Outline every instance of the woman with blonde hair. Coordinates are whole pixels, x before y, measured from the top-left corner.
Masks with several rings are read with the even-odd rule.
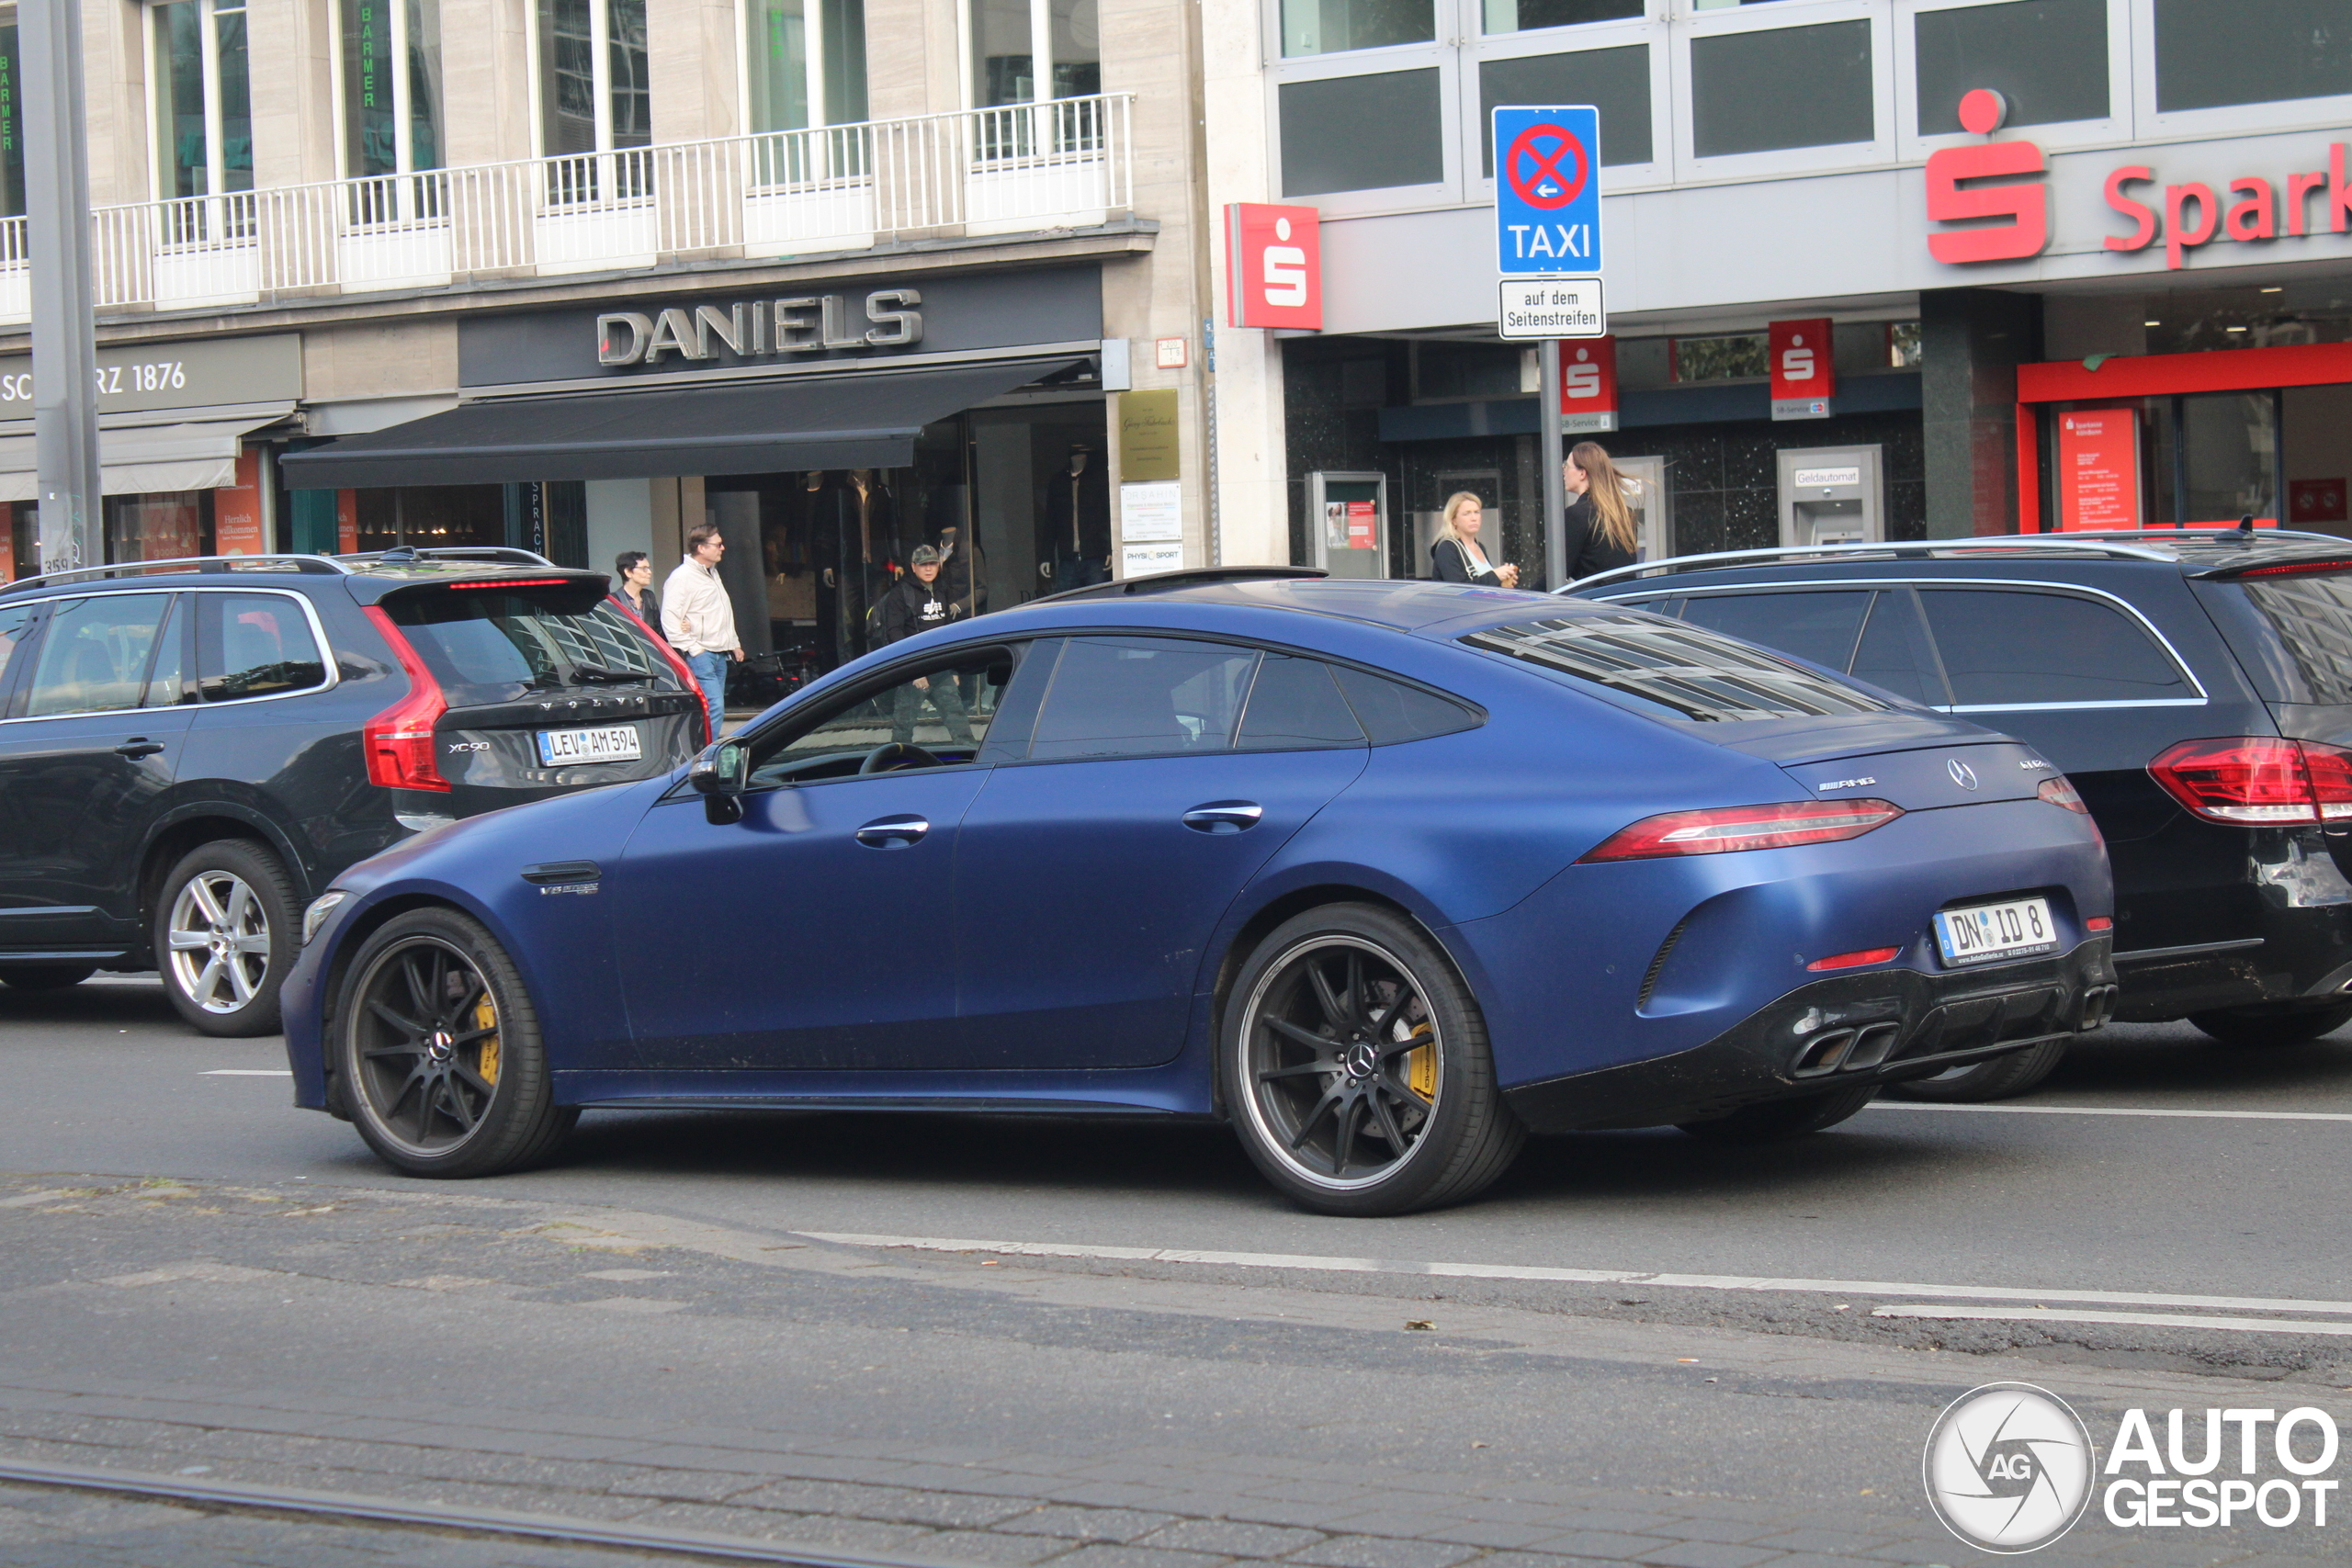
[[[1629,483],[1602,446],[1589,441],[1577,444],[1564,463],[1564,479],[1570,501],[1566,513],[1565,556],[1568,581],[1634,563],[1638,547],[1638,529],[1627,494]]]
[[[1518,567],[1509,563],[1492,565],[1480,539],[1483,518],[1482,502],[1471,492],[1454,492],[1444,503],[1441,525],[1431,547],[1431,558],[1437,579],[1446,581],[1484,586],[1514,587],[1519,581]]]

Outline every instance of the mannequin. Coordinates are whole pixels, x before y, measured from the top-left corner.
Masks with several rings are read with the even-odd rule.
[[[1072,443],[1066,465],[1046,479],[1045,534],[1051,559],[1041,564],[1041,573],[1049,574],[1057,589],[1069,589],[1108,581],[1110,574],[1111,532],[1108,475],[1091,444]]]

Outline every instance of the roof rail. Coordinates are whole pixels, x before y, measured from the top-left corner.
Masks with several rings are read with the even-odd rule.
[[[441,560],[503,563],[553,568],[558,565],[538,553],[514,547],[424,547],[395,546],[384,550],[346,554],[334,558],[344,562],[380,562],[387,559]]]
[[[1975,536],[1924,541],[1839,544],[1749,549],[1693,555],[1637,563],[1585,577],[1551,592],[1560,596],[1616,580],[1742,564],[1765,564],[1777,559],[1789,561],[1891,558],[1996,551],[2015,551],[2086,554],[2173,563],[2177,558],[2155,548],[2074,534]]]
[[[1109,598],[1146,592],[1245,581],[1317,580],[1330,575],[1321,569],[1272,566],[1232,566],[1186,570],[1081,586],[1026,602],[1031,605],[1085,599]]]
[[[0,592],[13,592],[26,588],[160,574],[178,574],[208,570],[237,571],[243,570],[292,571],[347,575],[351,569],[334,558],[317,554],[288,554],[192,557],[81,568],[26,577],[0,586]]]

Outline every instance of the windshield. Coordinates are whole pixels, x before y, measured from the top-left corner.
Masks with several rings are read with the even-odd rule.
[[[582,610],[579,591],[568,585],[560,591],[460,588],[392,596],[383,606],[445,690],[489,701],[514,694],[515,688],[540,689],[616,684],[661,690],[682,689],[673,667],[637,627],[601,598]]]
[[[1862,692],[1786,662],[1763,650],[1707,630],[1640,612],[1621,612],[1512,624],[1464,637],[1468,645],[1520,659],[1665,709],[1679,719],[1715,722],[1879,712],[1887,707]]]

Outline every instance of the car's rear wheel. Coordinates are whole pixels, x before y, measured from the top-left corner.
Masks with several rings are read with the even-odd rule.
[[[2028,1092],[2045,1080],[2064,1058],[2072,1037],[2064,1037],[1985,1061],[1950,1068],[1930,1077],[1910,1080],[1892,1086],[1897,1096],[1919,1100],[1951,1103],[1977,1103],[2015,1097]]]
[[[1436,945],[1410,921],[1370,905],[1332,905],[1295,916],[1261,942],[1236,978],[1220,1033],[1224,1097],[1249,1156],[1273,1185],[1301,1205],[1327,1213],[1361,1216],[1394,1214],[1464,1201],[1505,1171],[1525,1140],[1525,1129],[1502,1100],[1476,999]]]
[[[1818,1132],[1849,1119],[1875,1099],[1878,1085],[1865,1084],[1826,1093],[1771,1101],[1745,1107],[1723,1116],[1678,1124],[1684,1133],[1711,1141],[1736,1144],[1764,1144],[1784,1141]]]
[[[2187,1021],[2219,1043],[2233,1046],[2277,1046],[2304,1043],[2331,1033],[2352,1021],[2352,1002],[2316,1008],[2252,1007],[2191,1014]]]
[[[209,842],[185,855],[167,875],[158,896],[153,941],[166,994],[183,1019],[200,1032],[221,1038],[275,1033],[280,1027],[279,987],[296,955],[299,912],[292,881],[274,852],[249,840],[231,839]]]
[[[95,965],[9,965],[0,967],[0,983],[16,989],[40,991],[66,988],[79,984],[96,972]]]
[[[485,927],[458,911],[435,907],[396,916],[362,944],[334,1010],[331,1025],[339,1077],[355,1125],[379,1157],[407,1175],[433,1178],[477,1178],[517,1168],[547,1156],[575,1122],[578,1111],[553,1106],[550,1073],[535,1010],[514,965]]]

